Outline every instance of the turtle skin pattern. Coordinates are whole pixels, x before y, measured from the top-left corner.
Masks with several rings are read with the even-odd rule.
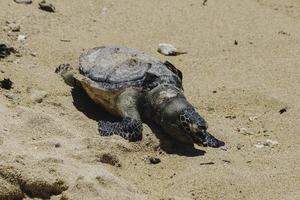
[[[129,117],[125,117],[121,122],[117,122],[101,121],[98,122],[98,126],[99,134],[102,136],[110,136],[114,134],[122,137],[131,142],[142,140],[142,133],[143,129],[142,122],[141,120],[134,119]]]
[[[208,133],[207,132],[205,139],[203,143],[203,146],[207,146],[215,148],[217,148],[225,145],[225,143],[224,142],[217,139],[212,135]]]
[[[201,141],[203,145],[203,146],[207,146],[215,148],[226,145],[225,144],[225,143],[217,139],[206,131],[207,127],[207,124],[205,120],[196,112],[194,108],[190,107],[184,109],[180,115],[179,114],[179,119],[181,124],[183,128],[186,132],[191,132],[189,124],[195,124],[203,131],[199,131],[198,136]]]
[[[198,127],[202,127],[206,129],[207,129],[207,124],[205,120],[201,117],[199,115],[194,109],[195,108],[190,107],[183,110],[179,117],[180,119],[180,121],[183,126],[185,130],[186,131],[190,131],[189,123],[195,123]]]

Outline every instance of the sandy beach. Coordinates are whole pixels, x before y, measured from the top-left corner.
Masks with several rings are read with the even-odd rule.
[[[37,200],[41,199],[60,200],[129,200],[133,199],[166,200],[293,200],[300,199],[300,134],[300,1],[294,0],[187,0],[154,0],[150,1],[144,0],[47,0],[56,8],[54,13],[39,9],[38,0],[33,0],[32,4],[20,4],[10,0],[0,0],[0,80],[9,79],[13,82],[12,89],[0,88],[0,200]],[[184,91],[187,98],[208,122],[210,132],[225,142],[225,147],[216,149],[197,146],[191,149],[168,141],[167,135],[162,142],[148,125],[144,124],[143,141],[130,143],[118,136],[100,137],[97,130],[97,121],[103,118],[113,119],[103,109],[92,102],[82,90],[69,87],[54,71],[58,65],[67,63],[78,68],[78,59],[83,50],[94,47],[114,45],[125,46],[141,50],[164,61],[169,61],[182,71]],[[175,56],[163,56],[157,52],[158,43],[171,43],[186,54]],[[156,165],[146,162],[149,157],[159,158],[161,162]]]

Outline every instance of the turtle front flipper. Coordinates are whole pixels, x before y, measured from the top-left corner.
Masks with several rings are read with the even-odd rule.
[[[101,136],[109,136],[114,135],[112,134],[118,135],[130,141],[138,141],[142,139],[142,135],[143,127],[137,107],[137,103],[139,96],[139,92],[131,88],[129,88],[119,95],[117,102],[117,107],[119,111],[123,118],[123,120],[119,122],[99,121],[98,124],[98,129]]]
[[[101,136],[110,136],[114,134],[118,135],[129,141],[138,141],[142,139],[142,129],[143,129],[141,120],[134,119],[129,117],[125,117],[121,122],[117,122],[101,121],[98,122],[98,129]]]

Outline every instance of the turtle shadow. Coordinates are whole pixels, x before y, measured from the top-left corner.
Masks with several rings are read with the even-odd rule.
[[[193,144],[184,144],[177,141],[172,138],[167,133],[163,132],[163,131],[159,126],[154,123],[150,122],[146,121],[148,122],[145,122],[150,128],[155,135],[159,140],[160,142],[159,148],[168,154],[176,154],[180,156],[192,157],[203,156],[206,152],[202,150],[195,148]]]
[[[108,112],[101,106],[95,103],[87,94],[84,90],[84,89],[78,86],[72,88],[71,93],[73,100],[73,104],[76,108],[76,109],[84,114],[88,118],[98,122],[98,121],[102,120],[107,121],[118,121],[118,119],[114,116],[112,115]]]
[[[101,120],[114,122],[122,120],[119,119],[108,112],[101,106],[95,103],[80,86],[75,86],[77,87],[72,88],[71,93],[73,100],[73,104],[77,110],[81,112],[87,117],[97,122]],[[174,140],[161,130],[159,126],[151,122],[146,121],[145,123],[149,126],[152,131],[159,140],[161,145],[159,145],[160,149],[168,154],[176,154],[182,156],[192,157],[201,156],[205,154],[206,152],[195,148],[193,145],[187,145],[179,143]]]

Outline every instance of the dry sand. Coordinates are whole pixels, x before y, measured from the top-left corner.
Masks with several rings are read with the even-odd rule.
[[[19,55],[12,54],[0,61],[0,79],[9,78],[14,82],[12,90],[0,89],[0,200],[35,199],[70,200],[123,199],[176,199],[211,200],[256,199],[265,200],[276,199],[293,200],[300,199],[300,141],[299,137],[300,109],[300,1],[293,0],[208,0],[204,7],[201,0],[150,0],[75,0],[49,0],[56,8],[56,13],[49,13],[38,9],[38,1],[34,0],[32,5],[15,4],[12,0],[0,0],[0,42],[19,50]],[[74,66],[78,66],[78,58],[83,49],[103,45],[122,45],[139,49],[165,60],[169,60],[184,73],[185,95],[207,120],[213,134],[226,142],[228,148],[218,149],[198,147],[192,149],[160,142],[148,126],[144,124],[144,138],[142,142],[130,143],[116,136],[109,138],[100,137],[97,132],[97,120],[107,116],[102,109],[94,105],[82,91],[72,91],[53,71],[61,63],[69,63]],[[188,54],[172,57],[165,57],[156,53],[157,45],[162,42],[169,42]],[[6,21],[15,22],[21,26],[20,32],[13,32],[6,28]],[[161,159],[160,164],[152,165],[144,161],[145,156],[153,156]],[[21,43],[17,38],[21,34],[25,34],[28,38]],[[278,144],[261,145],[268,140],[277,141]],[[287,112],[279,113],[285,107]]]

